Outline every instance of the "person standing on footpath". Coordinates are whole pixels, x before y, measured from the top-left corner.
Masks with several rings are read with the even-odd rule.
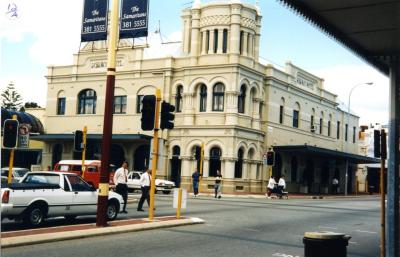
[[[339,181],[338,180],[335,176],[332,181],[332,188],[333,194],[337,194],[338,192]]]
[[[127,161],[124,161],[119,169],[117,169],[114,175],[113,179],[116,186],[116,192],[121,195],[124,201],[123,209],[121,213],[127,213],[126,209],[128,194],[127,180],[128,174],[128,165]]]
[[[274,189],[276,182],[273,176],[271,176],[268,182],[267,189],[267,194],[266,194],[268,199],[271,199],[271,195]]]
[[[282,175],[279,180],[278,183],[278,190],[279,198],[282,198],[285,187],[286,189],[286,184],[284,179],[285,177],[286,176]]]
[[[145,199],[149,204],[150,199],[149,190],[150,192],[151,178],[151,170],[147,168],[146,167],[146,172],[142,174],[140,178],[140,182],[142,193],[141,197],[138,204],[137,211],[145,211],[142,209]]]
[[[218,199],[221,198],[221,189],[222,183],[221,185],[222,177],[222,176],[219,170],[217,170],[217,174],[215,178],[215,186],[214,184],[215,192],[215,198],[219,197],[218,198]]]
[[[192,175],[192,181],[193,187],[194,197],[197,197],[198,194],[199,182],[200,175],[196,167],[195,170]]]

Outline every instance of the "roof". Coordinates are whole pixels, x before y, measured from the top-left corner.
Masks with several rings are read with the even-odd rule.
[[[275,152],[287,152],[298,153],[302,154],[302,156],[306,155],[310,155],[323,157],[328,158],[339,160],[349,160],[349,162],[357,164],[368,163],[378,163],[381,161],[378,159],[360,155],[343,152],[340,151],[327,149],[314,146],[304,145],[287,145],[285,146],[274,146],[273,148]]]
[[[400,59],[400,0],[390,0],[386,1],[376,0],[304,0],[300,1],[296,0],[280,0],[323,31],[344,45],[385,74],[389,75],[389,63],[393,58]]]

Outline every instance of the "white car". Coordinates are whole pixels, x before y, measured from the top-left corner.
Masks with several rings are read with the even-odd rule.
[[[128,175],[128,181],[127,183],[129,192],[130,191],[141,190],[141,187],[139,181],[140,181],[140,177],[143,173],[144,172],[136,171],[131,171]],[[174,182],[162,179],[157,179],[157,177],[155,181],[156,185],[156,192],[161,191],[165,194],[169,194],[175,186]]]
[[[12,170],[12,182],[19,182],[26,173],[30,171],[29,169],[25,168],[13,167]],[[7,181],[9,169],[8,167],[5,167],[1,168],[2,184],[3,182],[7,183]],[[5,179],[5,181],[2,180]]]

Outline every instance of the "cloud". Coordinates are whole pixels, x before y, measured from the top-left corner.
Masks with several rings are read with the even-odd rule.
[[[310,71],[314,74],[324,79],[324,86],[326,90],[338,95],[338,100],[342,102],[347,106],[348,104],[348,99],[351,89],[355,87],[351,95],[350,103],[350,107],[353,112],[360,117],[360,124],[378,123],[387,124],[388,122],[388,110],[389,88],[389,79],[371,67],[358,65],[343,65],[341,66],[336,66]],[[366,82],[373,82],[375,85],[358,85]]]

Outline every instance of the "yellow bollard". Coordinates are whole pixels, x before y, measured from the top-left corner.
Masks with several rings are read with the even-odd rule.
[[[178,195],[178,203],[176,217],[178,219],[180,219],[181,213],[182,197],[182,188],[179,188]]]

